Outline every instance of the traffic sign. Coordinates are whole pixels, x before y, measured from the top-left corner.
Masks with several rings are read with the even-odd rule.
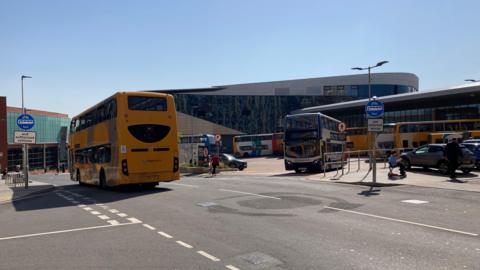
[[[17,125],[20,129],[25,130],[27,130],[32,129],[35,123],[34,119],[31,115],[27,114],[22,114],[17,117]]]
[[[221,136],[222,135],[218,134],[216,135],[215,136],[215,141],[217,142],[221,141]]]
[[[346,124],[342,122],[338,124],[338,131],[340,132],[344,132],[346,129]]]
[[[372,118],[370,119],[368,119],[368,131],[381,132],[383,131],[383,118],[378,119]]]
[[[14,143],[31,144],[35,144],[36,142],[36,134],[35,132],[31,132],[15,131],[14,136]]]
[[[383,116],[384,112],[384,104],[382,101],[374,100],[370,100],[365,107],[365,111],[367,115],[367,117],[372,118],[378,118]]]

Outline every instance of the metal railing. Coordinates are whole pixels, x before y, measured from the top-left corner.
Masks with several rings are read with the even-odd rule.
[[[349,174],[352,170],[352,164],[356,164],[356,171],[354,168],[353,171],[359,172],[361,168],[361,162],[362,160],[366,163],[372,164],[371,158],[373,150],[359,150],[355,151],[329,152],[323,153],[323,177],[326,177],[326,173],[327,169],[336,169],[336,174],[330,179],[334,180],[338,180],[342,175]],[[398,153],[402,153],[412,149],[404,148],[396,148],[394,149],[376,149],[376,162],[383,162],[383,169],[387,168],[388,158],[390,152],[395,151]],[[370,164],[368,172],[373,169]],[[329,161],[333,159],[330,157],[334,157],[334,161]]]
[[[25,182],[23,178],[23,174],[19,172],[16,172],[12,173],[7,173],[3,178],[5,182],[6,185],[11,187],[24,186],[25,184]]]

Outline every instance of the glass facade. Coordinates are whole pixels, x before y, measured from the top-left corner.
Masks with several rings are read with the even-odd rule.
[[[298,95],[244,96],[222,95],[184,94],[174,93],[176,103],[176,107],[178,111],[221,125],[241,131],[250,134],[271,133],[279,131],[283,131],[283,123],[284,117],[290,112],[302,108],[349,101],[368,97],[368,85],[328,85],[321,87],[316,87],[310,95]],[[416,91],[415,87],[400,85],[372,85],[372,95],[381,96],[411,92]],[[308,90],[312,90],[310,86]]]
[[[56,114],[49,115],[49,113],[41,114],[33,113],[26,111],[34,117],[35,121],[35,125],[30,131],[36,132],[36,144],[28,145],[29,170],[42,169],[55,169],[62,166],[59,165],[67,162],[66,153],[66,139],[71,120],[67,117],[53,116]],[[15,111],[7,111],[7,140],[9,145],[8,150],[8,171],[15,171],[22,163],[22,158],[23,154],[20,145],[14,143],[14,131],[21,131],[16,124],[16,120],[20,113]]]
[[[52,143],[60,143],[60,131],[61,127],[65,127],[69,128],[70,122],[70,118],[55,117],[44,115],[32,114],[35,120],[35,125],[30,131],[36,132],[36,140],[37,144]],[[7,130],[8,144],[14,144],[14,131],[21,131],[16,124],[16,120],[20,113],[14,112],[7,112]]]

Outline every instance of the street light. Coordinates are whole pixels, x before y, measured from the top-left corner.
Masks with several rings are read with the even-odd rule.
[[[470,79],[465,79],[465,81],[472,82],[480,82],[480,80]]]
[[[369,163],[372,170],[372,181],[375,185],[376,181],[376,141],[376,136],[374,132],[372,137],[372,131],[369,131],[369,134],[368,139],[370,140],[369,147],[371,151],[369,151],[370,155],[370,161]],[[371,92],[371,69],[382,66],[383,65],[389,62],[387,61],[380,61],[375,65],[362,68],[363,67],[353,67],[352,70],[368,70],[368,93],[369,99],[370,101],[372,97]],[[373,140],[370,139],[373,137]]]
[[[23,154],[23,173],[24,177],[25,189],[28,189],[28,153],[27,144],[24,143],[22,146]],[[30,76],[21,75],[21,85],[22,105],[22,114],[26,114],[26,112],[24,104],[24,93],[23,80],[29,78],[33,78]]]
[[[369,100],[370,100],[372,96],[371,93],[371,69],[382,66],[383,65],[389,62],[387,61],[381,61],[376,64],[377,65],[365,67],[364,68],[360,67],[354,67],[350,69],[355,70],[360,70],[360,71],[364,70],[368,70],[368,82],[369,96]]]

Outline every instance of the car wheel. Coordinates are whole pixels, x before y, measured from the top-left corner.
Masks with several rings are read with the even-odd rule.
[[[238,167],[239,170],[242,171],[245,169],[243,166]]]
[[[295,173],[301,173],[301,170],[299,169],[294,169]]]
[[[246,151],[243,155],[244,158],[248,158],[249,156],[249,155]]]
[[[447,174],[448,172],[448,163],[445,161],[440,161],[437,166],[440,173],[443,174]]]
[[[461,170],[464,174],[468,174],[473,170],[471,169],[461,169]]]

